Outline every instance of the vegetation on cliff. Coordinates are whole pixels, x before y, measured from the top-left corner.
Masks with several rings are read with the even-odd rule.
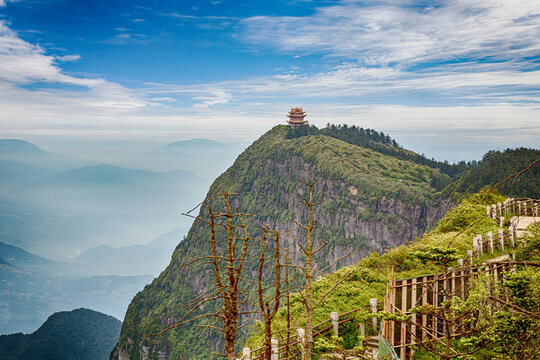
[[[472,238],[478,234],[484,234],[490,231],[497,232],[498,224],[490,218],[486,218],[484,202],[491,203],[501,202],[505,198],[499,195],[482,193],[472,195],[465,199],[457,206],[451,210],[440,220],[435,228],[416,241],[390,249],[381,254],[374,252],[354,265],[343,268],[335,272],[319,278],[314,284],[313,292],[315,301],[335,284],[347,277],[339,286],[324,299],[323,305],[316,310],[314,316],[314,324],[329,319],[331,312],[335,311],[341,314],[368,305],[370,298],[376,298],[381,301],[385,295],[387,282],[392,276],[397,279],[427,275],[443,271],[445,266],[432,262],[427,262],[412,254],[424,250],[428,247],[447,247],[451,242],[451,248],[455,249],[460,258],[466,257],[466,252],[472,248]],[[293,318],[301,318],[303,307],[300,294],[292,294],[290,301],[291,314]],[[253,329],[254,333],[247,342],[248,347],[255,348],[260,346],[262,337],[261,326],[258,322]],[[274,322],[274,331],[286,330],[286,310],[282,306]],[[350,330],[345,335],[345,346],[354,347],[358,340],[358,330]],[[369,316],[367,308],[364,313],[364,317]],[[297,326],[304,326],[301,321]],[[357,320],[362,320],[362,314]],[[489,255],[484,255],[487,260]]]
[[[320,296],[346,274],[350,277],[332,297],[324,300],[315,315],[314,322],[327,319],[330,311],[346,312],[373,297],[382,298],[393,265],[395,277],[407,277],[431,273],[439,268],[409,254],[429,246],[445,246],[451,241],[458,255],[463,255],[471,246],[472,236],[494,230],[498,226],[485,216],[485,209],[477,195],[471,196],[439,222],[438,226],[416,243],[412,243],[441,218],[451,204],[448,197],[461,198],[461,191],[469,191],[451,184],[451,176],[458,177],[485,169],[482,164],[462,164],[452,168],[401,148],[385,134],[354,128],[334,127],[318,130],[311,127],[295,130],[277,125],[244,151],[230,168],[215,181],[208,192],[208,196],[226,192],[239,194],[231,205],[255,216],[247,222],[251,236],[257,236],[263,224],[288,234],[282,246],[292,248],[292,260],[298,260],[300,250],[295,243],[299,234],[293,220],[306,221],[306,212],[299,203],[304,191],[296,180],[306,180],[311,167],[319,181],[315,189],[315,201],[323,201],[314,214],[319,223],[315,236],[320,243],[328,242],[328,246],[313,260],[322,268],[351,250],[361,250],[348,259],[348,264],[357,264],[320,279],[314,289],[314,297]],[[185,305],[206,290],[211,283],[211,274],[207,266],[201,263],[186,267],[182,265],[208,255],[208,228],[196,221],[186,238],[175,250],[170,264],[163,273],[134,298],[127,311],[120,338],[111,359],[210,358],[211,352],[221,350],[223,341],[219,334],[192,326],[179,327],[152,342],[147,336],[160,331],[177,322]],[[300,295],[295,295],[290,307],[296,316],[302,309]],[[247,277],[256,275],[256,261],[250,261],[245,265]],[[283,309],[273,324],[278,329],[283,327]],[[500,195],[490,195],[482,201],[489,203],[501,201]],[[212,310],[211,305],[203,305],[193,316]],[[483,175],[477,186],[482,187],[492,181]],[[254,317],[242,317],[240,324],[254,323]],[[259,341],[255,335],[248,342],[254,347]]]
[[[265,224],[272,228],[276,226],[290,235],[284,245],[294,249],[298,229],[293,220],[305,221],[306,212],[299,202],[303,190],[297,183],[298,179],[306,179],[310,168],[314,168],[315,175],[319,182],[315,189],[315,201],[324,200],[314,215],[319,221],[316,238],[321,242],[328,241],[329,245],[313,260],[323,267],[350,250],[357,249],[362,251],[349,259],[349,265],[372,251],[380,251],[412,240],[444,214],[447,203],[438,196],[439,184],[449,182],[449,176],[437,169],[387,155],[325,135],[304,136],[287,140],[288,127],[278,125],[251,145],[226,172],[219,177],[210,188],[209,195],[225,192],[240,194],[232,205],[245,212],[254,214],[255,218],[249,222],[252,235],[257,235],[256,229]],[[148,348],[148,358],[157,358],[160,354],[174,358],[210,357],[210,353],[221,344],[217,334],[208,331],[201,339],[201,330],[191,327],[178,328],[152,343],[145,336],[155,333],[176,322],[183,305],[206,289],[210,282],[208,269],[204,263],[184,268],[182,264],[206,255],[208,251],[205,241],[208,237],[208,229],[200,223],[195,222],[187,237],[175,250],[171,263],[163,273],[135,297],[127,311],[119,343],[112,357],[117,358],[121,352],[133,360],[142,358],[141,348]],[[253,261],[246,265],[247,273],[256,268]],[[295,249],[292,258],[298,257],[299,249]]]

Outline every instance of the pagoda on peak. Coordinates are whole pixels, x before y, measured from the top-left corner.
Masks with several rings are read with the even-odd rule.
[[[305,112],[300,108],[291,108],[291,110],[288,114],[289,120],[286,122],[288,122],[288,126],[292,128],[296,128],[301,126],[305,124],[307,124],[307,120],[304,119],[306,116]]]

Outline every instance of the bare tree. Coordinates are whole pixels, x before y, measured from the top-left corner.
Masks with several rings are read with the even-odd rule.
[[[206,206],[208,211],[208,219],[201,216],[194,217],[196,221],[202,221],[209,226],[210,234],[208,241],[211,248],[211,255],[194,259],[182,266],[186,266],[201,261],[211,265],[214,277],[214,285],[197,298],[190,302],[183,311],[184,315],[179,321],[160,332],[148,336],[155,337],[182,325],[205,318],[211,318],[214,320],[209,324],[196,324],[195,326],[205,327],[217,330],[223,333],[225,341],[225,354],[219,354],[230,360],[235,360],[235,346],[239,325],[239,316],[253,311],[242,311],[243,304],[247,304],[248,295],[241,285],[241,276],[248,254],[250,243],[253,239],[249,237],[244,218],[251,215],[240,212],[237,208],[234,212],[230,204],[230,198],[233,194],[225,192],[208,198],[185,215],[188,215],[200,206]],[[189,317],[204,304],[211,301],[219,301],[221,306],[217,311]],[[224,208],[223,212],[214,212],[213,204],[221,201]],[[219,240],[224,237],[224,245]]]
[[[280,245],[279,241],[280,237],[277,227],[274,231],[270,231],[263,227],[263,235],[261,247],[261,254],[259,259],[258,276],[258,300],[260,312],[263,318],[265,331],[264,358],[269,360],[271,357],[272,322],[278,311],[280,306],[281,292],[281,270]],[[272,267],[275,271],[275,281],[264,287],[263,278],[263,274],[265,265],[268,260],[273,260],[274,262]],[[267,248],[267,233],[274,233],[274,253],[266,258]],[[274,289],[273,293],[269,299],[265,297],[265,291]]]
[[[316,274],[322,275],[339,261],[355,253],[354,251],[347,254],[337,259],[325,268],[318,270],[314,264],[314,255],[326,246],[327,242],[316,246],[313,236],[313,232],[318,222],[314,218],[314,208],[323,201],[314,202],[313,198],[314,188],[318,181],[314,180],[313,169],[310,169],[310,176],[307,182],[301,180],[297,180],[308,188],[308,197],[300,201],[307,207],[308,213],[307,225],[302,224],[295,220],[294,223],[306,232],[305,247],[300,240],[298,244],[302,252],[305,256],[305,266],[294,264],[292,265],[300,271],[305,282],[303,291],[299,293],[302,298],[304,304],[305,326],[305,344],[303,344],[303,360],[310,360],[313,346],[313,312],[331,292],[335,290],[337,286],[346,280],[352,271],[346,274],[315,302],[313,298],[313,280]]]

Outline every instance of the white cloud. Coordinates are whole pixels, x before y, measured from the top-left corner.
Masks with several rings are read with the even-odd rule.
[[[112,83],[100,78],[86,78],[78,77],[67,74],[57,65],[57,61],[72,61],[80,59],[80,55],[71,55],[60,57],[49,56],[41,46],[31,44],[22,39],[0,19],[0,85],[0,94],[3,99],[2,103],[7,105],[12,99],[15,103],[20,100],[17,96],[23,93],[27,100],[22,102],[29,102],[33,98],[53,97],[57,94],[61,94],[71,101],[78,98],[81,103],[94,109],[98,107],[108,108],[117,107],[121,109],[144,107],[144,102],[131,96],[130,91],[118,84]],[[52,85],[75,85],[87,90],[83,93],[77,92],[70,93],[56,89],[49,92],[45,90],[37,91],[28,91],[19,85],[30,85],[34,83],[40,83]]]
[[[67,62],[76,61],[81,59],[81,56],[77,54],[73,55],[70,55],[58,56],[57,55],[56,60],[63,62]]]
[[[303,17],[279,17],[257,16],[241,21],[245,27],[244,38],[251,43],[273,46],[285,52],[321,53],[358,60],[366,65],[410,64],[440,60],[452,60],[463,58],[495,57],[501,59],[538,55],[538,39],[540,35],[540,0],[488,0],[484,1],[468,0],[442,0],[440,7],[411,7],[409,2],[380,1],[374,2],[343,1],[338,5],[319,8],[314,15]]]
[[[16,2],[20,0],[0,0],[0,7],[2,7],[6,6],[8,2]]]

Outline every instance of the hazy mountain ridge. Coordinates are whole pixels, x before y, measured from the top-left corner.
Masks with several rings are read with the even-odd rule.
[[[130,276],[91,276],[92,272],[89,268],[79,264],[52,261],[29,253],[17,247],[0,243],[0,311],[0,334],[6,334],[16,332],[30,332],[34,330],[53,312],[80,307],[92,308],[122,318],[129,300],[152,279],[152,275]]]
[[[115,318],[89,309],[75,309],[77,310],[59,312],[52,315],[33,334],[25,335],[20,333],[0,336],[0,360],[47,360],[52,359],[75,360],[106,360],[121,329],[121,322]]]
[[[0,158],[6,160],[23,163],[29,165],[48,169],[56,171],[62,171],[71,168],[94,164],[94,162],[89,160],[76,158],[47,151],[34,144],[24,140],[14,139],[0,139]]]

